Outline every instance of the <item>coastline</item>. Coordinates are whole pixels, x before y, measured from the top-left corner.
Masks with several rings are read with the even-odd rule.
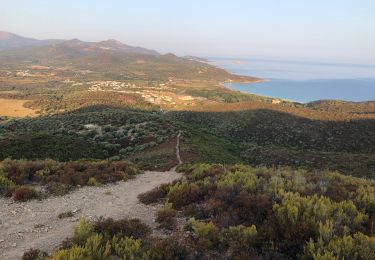
[[[225,88],[243,93],[290,102],[305,104],[319,100],[340,100],[348,102],[365,102],[375,100],[373,89],[375,82],[375,78],[367,77],[361,75],[366,72],[360,71],[352,74],[354,76],[342,76],[342,69],[337,72],[333,71],[331,76],[330,71],[323,73],[316,68],[314,74],[310,75],[310,70],[293,71],[285,70],[282,67],[276,70],[271,66],[270,71],[258,69],[256,64],[245,64],[237,70],[235,65],[218,64],[211,60],[210,64],[216,67],[221,68],[233,75],[233,77],[228,77],[228,80],[220,82],[220,85]],[[250,73],[254,72],[264,76],[264,78],[253,78]],[[253,83],[266,83],[263,85],[249,85]],[[356,88],[355,96],[351,91]],[[251,69],[253,65],[255,69]],[[363,77],[356,76],[358,74]]]
[[[285,102],[302,104],[306,104],[306,103],[293,100],[289,99],[275,97],[269,96],[253,93],[247,91],[239,90],[238,89],[229,87],[228,85],[235,84],[245,84],[243,85],[255,83],[271,82],[271,80],[260,80],[258,81],[252,81],[247,83],[245,82],[234,82],[236,81],[228,82],[221,82],[219,83],[222,87],[230,90],[233,91],[239,92],[243,94],[253,95],[261,97],[267,99],[272,103],[274,104],[278,104],[277,101],[280,101],[280,103]]]

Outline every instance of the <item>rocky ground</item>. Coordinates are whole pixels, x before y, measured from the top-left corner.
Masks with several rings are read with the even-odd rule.
[[[154,188],[163,183],[172,182],[182,176],[173,169],[165,172],[158,172],[148,171],[127,182],[121,182],[100,187],[85,187],[81,188],[61,197],[53,197],[40,201],[35,200],[23,203],[17,203],[10,199],[0,198],[0,259],[20,259],[23,253],[30,248],[37,248],[49,252],[53,251],[65,238],[71,236],[74,227],[82,216],[88,219],[96,219],[101,216],[118,219],[126,217],[131,218],[138,218],[152,227],[156,227],[155,220],[155,216],[157,211],[162,205],[155,205],[147,206],[140,203],[137,198],[138,195]],[[70,211],[73,213],[73,217],[60,219],[57,215]]]

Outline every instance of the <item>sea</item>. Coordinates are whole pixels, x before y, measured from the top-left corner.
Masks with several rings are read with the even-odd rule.
[[[318,100],[341,100],[358,102],[375,100],[375,65],[359,64],[323,63],[318,62],[256,59],[216,58],[209,58],[210,64],[223,68],[232,73],[242,75],[258,77],[264,79],[265,82],[245,84],[231,83],[225,84],[229,88],[259,95],[305,103]]]

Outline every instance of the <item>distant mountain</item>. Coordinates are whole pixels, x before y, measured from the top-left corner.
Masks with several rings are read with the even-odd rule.
[[[195,80],[214,80],[218,82],[234,81],[237,82],[251,82],[258,79],[250,77],[240,76],[234,75],[204,62],[200,59],[195,57],[179,57],[171,53],[161,55],[156,51],[140,47],[130,46],[113,39],[97,42],[87,42],[76,39],[60,41],[48,40],[50,41],[42,41],[26,38],[9,33],[2,33],[0,39],[3,49],[0,48],[0,67],[12,69],[16,67],[20,69],[27,69],[31,66],[43,66],[55,68],[60,68],[54,73],[64,76],[70,73],[75,75],[76,71],[90,71],[90,77],[96,74],[96,79],[106,80],[121,79],[132,79],[152,81],[168,81],[172,78]]]
[[[36,39],[23,37],[9,32],[6,32],[0,31],[0,51],[16,49],[28,47],[36,47],[47,46],[49,45],[63,42],[63,40],[38,40]]]
[[[155,51],[139,47],[135,47],[124,44],[116,40],[111,39],[106,41],[96,42],[87,42],[81,41],[77,39],[69,40],[40,40],[29,38],[23,37],[12,33],[0,31],[0,51],[19,49],[31,47],[50,47],[50,52],[53,49],[59,50],[68,49],[74,49],[75,52],[94,52],[100,50],[105,50],[128,53],[132,53],[152,55],[159,55],[159,53]]]
[[[95,44],[101,48],[106,48],[121,51],[129,53],[135,53],[151,55],[159,55],[159,53],[157,51],[144,48],[140,47],[136,47],[127,45],[122,43],[118,41],[113,39],[109,39],[109,40],[97,43]]]
[[[159,53],[155,51],[140,47],[135,47],[128,45],[122,43],[116,40],[111,39],[106,41],[96,42],[85,42],[77,39],[73,39],[49,46],[48,47],[50,51],[57,50],[69,50],[67,49],[73,50],[77,53],[85,54],[90,53],[94,53],[100,51],[118,52],[125,53],[132,53],[150,55],[159,55]]]

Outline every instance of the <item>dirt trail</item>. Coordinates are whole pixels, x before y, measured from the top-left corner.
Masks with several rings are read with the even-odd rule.
[[[180,142],[181,132],[179,132],[177,136],[176,149],[176,155],[178,162],[179,166],[180,165],[183,163],[180,156]]]
[[[23,253],[30,248],[37,248],[49,252],[53,251],[65,238],[72,235],[73,228],[82,216],[88,219],[96,219],[101,216],[118,219],[126,217],[133,218],[138,218],[152,227],[156,227],[155,220],[155,214],[162,205],[155,205],[147,206],[139,203],[137,196],[158,186],[161,184],[171,182],[181,177],[174,168],[169,171],[161,172],[147,171],[133,179],[126,182],[120,182],[100,187],[83,187],[61,197],[53,197],[40,201],[31,201],[23,203],[16,203],[10,199],[0,198],[0,259],[20,259]],[[59,213],[70,211],[76,212],[73,218],[58,219]],[[179,153],[179,134],[177,138],[176,155],[180,163],[182,163]]]

